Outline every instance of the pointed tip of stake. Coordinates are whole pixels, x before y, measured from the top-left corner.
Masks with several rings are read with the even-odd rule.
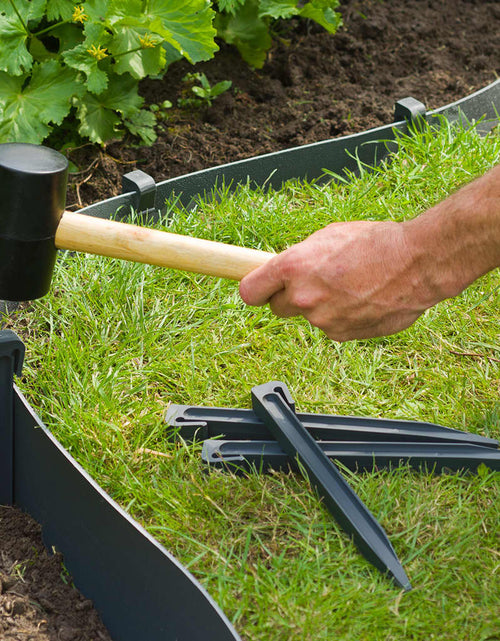
[[[408,579],[407,579],[405,583],[400,583],[400,581],[396,581],[397,584],[401,587],[404,592],[408,592],[412,590],[413,589],[411,584]]]
[[[412,586],[401,564],[400,566],[389,570],[394,582],[398,587],[402,588],[404,592],[408,592],[412,590]]]

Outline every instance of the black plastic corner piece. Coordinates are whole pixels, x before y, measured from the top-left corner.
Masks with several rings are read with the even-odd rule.
[[[426,108],[423,103],[412,97],[408,97],[395,102],[394,121],[398,122],[406,120],[410,124],[417,125],[425,121],[426,112]]]
[[[25,350],[25,346],[19,337],[12,330],[2,330],[0,333],[0,358],[9,357],[12,374],[19,376],[21,375],[24,360]]]
[[[155,205],[157,186],[154,179],[148,174],[140,170],[135,170],[126,174],[122,178],[122,194],[133,192],[131,206],[137,213],[141,214],[158,213]]]
[[[12,505],[14,501],[14,406],[13,383],[14,375],[21,376],[25,350],[24,344],[12,330],[1,330],[0,335],[0,504],[7,505]]]

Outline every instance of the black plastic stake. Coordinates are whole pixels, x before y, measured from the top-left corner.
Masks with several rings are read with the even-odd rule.
[[[305,413],[296,413],[297,417],[308,431],[316,440],[329,441],[347,441],[394,442],[455,443],[470,444],[497,449],[499,445],[497,440],[432,423],[417,421]],[[207,407],[171,404],[165,416],[165,421],[172,429],[172,438],[180,437],[187,441],[222,437],[227,440],[269,440],[271,435],[269,430],[251,409]],[[294,410],[293,399],[286,403]]]
[[[22,342],[15,333],[9,330],[1,330],[0,335],[0,505],[12,505],[14,501],[14,405],[13,382],[14,374],[21,375],[25,349]]]
[[[283,383],[275,381],[252,388],[252,405],[255,412],[267,426],[281,447],[292,459],[296,459],[307,472],[310,480],[324,501],[325,505],[342,528],[350,535],[365,558],[381,571],[391,576],[396,584],[406,591],[411,590],[411,584],[394,550],[383,529],[359,498],[350,487],[335,466],[322,451],[314,439],[306,430],[286,401],[289,392]]]
[[[132,192],[133,195],[130,210],[135,209],[138,214],[149,216],[158,217],[158,211],[155,206],[157,187],[154,179],[148,174],[140,170],[135,170],[126,174],[122,178],[122,193],[124,194]]]
[[[389,468],[396,468],[405,463],[414,469],[429,471],[433,473],[452,472],[476,472],[479,465],[484,465],[491,470],[500,471],[500,450],[481,446],[457,443],[435,443],[339,441],[319,441],[318,445],[328,458],[336,460],[349,469],[358,472]],[[230,468],[234,471],[246,472],[253,469],[262,471],[296,469],[296,463],[287,456],[276,441],[257,440],[253,441],[245,441],[212,439],[203,442],[202,461],[212,467]]]

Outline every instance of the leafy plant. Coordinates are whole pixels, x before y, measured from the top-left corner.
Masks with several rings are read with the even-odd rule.
[[[122,137],[127,130],[147,144],[154,142],[156,117],[151,110],[142,109],[143,99],[138,93],[138,80],[147,77],[161,77],[172,62],[183,57],[193,63],[211,58],[217,48],[212,22],[215,14],[208,0],[5,0],[0,11],[0,142],[17,141],[40,143],[50,134],[54,126],[74,116],[79,134],[97,143]]]
[[[191,85],[190,90],[196,97],[180,98],[178,102],[179,107],[192,107],[211,106],[214,99],[229,89],[233,85],[231,81],[225,80],[211,86],[205,74],[199,73],[189,73],[184,76],[183,81]],[[199,85],[192,84],[199,81]]]
[[[298,0],[216,0],[219,11],[215,20],[218,36],[226,42],[237,47],[245,61],[257,68],[262,67],[265,61],[267,52],[272,44],[271,32],[273,23],[278,19],[288,19],[296,16],[313,20],[331,33],[335,33],[342,23],[340,14],[336,10],[339,5],[339,0],[310,0],[306,2]]]
[[[147,144],[154,142],[157,117],[155,110],[143,109],[143,99],[138,92],[138,82],[145,77],[161,78],[171,63],[184,57],[193,63],[211,58],[217,49],[215,35],[238,48],[245,60],[255,67],[261,67],[271,43],[271,28],[276,19],[298,16],[314,20],[333,34],[340,24],[340,16],[336,11],[339,0],[214,0],[214,8],[209,0],[2,0],[0,11],[0,142],[16,141],[40,143],[58,126],[66,123],[83,137],[100,144],[121,137],[128,131]],[[203,74],[198,74],[199,86],[192,87],[195,98],[183,99],[186,107],[209,103],[229,87],[226,81],[211,87]]]
[[[164,119],[168,117],[168,110],[172,108],[172,104],[169,100],[165,100],[160,104],[153,103],[149,107],[150,111],[156,114],[156,118]]]

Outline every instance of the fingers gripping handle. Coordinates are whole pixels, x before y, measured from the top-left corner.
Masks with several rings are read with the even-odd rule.
[[[84,252],[215,276],[240,281],[245,275],[271,258],[272,253],[166,232],[65,211],[62,217],[55,236],[56,248]]]

